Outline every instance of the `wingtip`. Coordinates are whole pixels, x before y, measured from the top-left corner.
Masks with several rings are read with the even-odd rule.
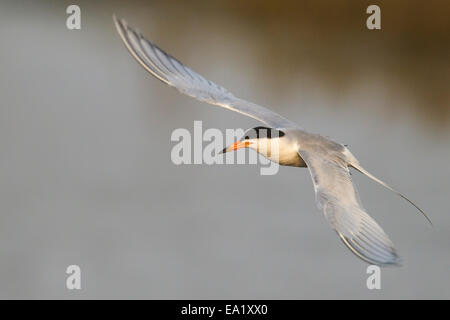
[[[113,21],[116,28],[119,29],[121,24],[121,19],[117,17],[115,13],[112,16]]]
[[[125,20],[122,18],[117,17],[114,13],[112,17],[117,32],[124,42],[125,44],[126,42],[126,34],[128,27],[126,20]]]
[[[403,263],[402,259],[398,256],[396,256],[391,259],[393,260],[385,261],[382,262],[376,261],[365,260],[363,261],[370,265],[374,265],[378,266],[382,268],[396,268],[403,267]]]
[[[393,246],[389,246],[381,255],[375,252],[370,252],[365,249],[370,247],[365,248],[358,245],[351,239],[338,232],[337,232],[339,236],[342,241],[352,253],[362,260],[370,265],[376,265],[380,267],[402,267],[402,261],[396,250]]]
[[[127,27],[127,23],[125,19],[117,17],[115,13],[112,16],[112,18],[116,26],[120,26]]]
[[[400,257],[394,247],[393,249],[393,255],[392,260],[385,263],[380,266],[385,267],[403,267],[403,261],[401,257]]]
[[[115,13],[113,13],[112,17],[113,21],[116,25],[119,24],[120,19],[117,17]]]

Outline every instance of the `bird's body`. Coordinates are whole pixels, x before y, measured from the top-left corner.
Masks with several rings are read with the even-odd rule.
[[[245,133],[243,138],[223,150],[227,152],[243,148],[252,148],[269,159],[285,166],[307,167],[311,175],[316,195],[316,203],[340,238],[349,249],[360,258],[368,263],[380,265],[394,265],[399,263],[399,257],[391,241],[381,228],[365,211],[350,177],[349,168],[354,168],[374,180],[403,197],[415,206],[411,201],[362,168],[357,160],[346,146],[318,134],[308,132],[293,122],[268,109],[236,97],[226,89],[206,79],[190,69],[128,26],[124,20],[114,18],[117,30],[129,51],[143,67],[155,77],[183,93],[199,100],[243,114],[264,123],[268,127],[258,127],[250,129]]]
[[[279,154],[274,156],[272,153],[266,152],[266,149],[259,152],[265,156],[270,160],[278,163],[284,166],[303,167],[307,167],[305,162],[298,152],[298,140],[293,139],[295,131],[294,130],[290,131],[286,130],[287,134],[280,138],[275,138],[279,141],[275,141],[275,145],[279,145]],[[262,145],[269,145],[274,142],[263,141]]]
[[[283,132],[284,136],[269,139],[265,138],[259,138],[256,144],[249,146],[270,160],[278,163],[284,166],[307,167],[306,163],[299,153],[298,151],[300,148],[316,153],[322,150],[327,152],[322,156],[331,156],[330,151],[333,151],[333,155],[349,161],[354,160],[354,157],[349,158],[350,153],[345,146],[319,134],[310,133],[299,128],[279,128],[276,130]],[[278,154],[271,153],[271,146],[277,146]]]

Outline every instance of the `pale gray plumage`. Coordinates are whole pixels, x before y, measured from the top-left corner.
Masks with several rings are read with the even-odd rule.
[[[385,233],[379,226],[364,210],[360,202],[359,197],[350,177],[347,161],[338,155],[325,155],[319,150],[315,152],[304,150],[299,150],[300,154],[308,166],[313,182],[316,195],[317,206],[321,209],[329,222],[336,231],[342,240],[353,252],[362,259],[372,264],[396,264],[400,261],[392,243]]]
[[[125,21],[113,17],[118,32],[129,51],[143,67],[158,79],[186,94],[201,101],[220,106],[230,110],[238,112],[260,121],[273,128],[282,130],[285,135],[279,139],[280,158],[274,159],[282,165],[307,166],[311,174],[316,194],[317,205],[346,246],[356,255],[367,262],[380,265],[399,264],[399,258],[391,241],[378,224],[366,213],[361,204],[356,190],[350,178],[349,167],[353,167],[394,191],[396,191],[371,175],[361,167],[356,159],[346,147],[322,136],[304,131],[301,127],[270,110],[253,103],[237,98],[227,90],[210,81],[193,71],[146,39],[139,33],[129,27]]]
[[[260,121],[272,127],[277,128],[296,127],[295,124],[268,109],[247,101],[237,98],[227,90],[211,81],[206,79],[186,66],[170,55],[166,53],[153,43],[145,39],[141,34],[129,27],[125,21],[114,18],[115,23],[117,30],[126,46],[130,52],[144,68],[160,80],[184,93],[201,101],[220,106],[243,114]]]

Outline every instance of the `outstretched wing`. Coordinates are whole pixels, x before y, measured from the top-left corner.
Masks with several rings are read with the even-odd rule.
[[[141,34],[129,27],[124,20],[113,17],[118,32],[129,51],[144,68],[154,76],[165,83],[178,89],[180,92],[195,98],[201,101],[220,106],[230,110],[235,111],[260,121],[273,128],[283,128],[298,127],[297,125],[264,107],[238,98],[224,88],[206,79],[197,73],[187,67],[170,55],[166,53],[153,43],[145,39]]]
[[[316,195],[316,202],[319,209],[322,210],[325,216],[333,228],[347,247],[356,255],[370,264],[385,265],[399,264],[400,260],[392,243],[388,237],[378,224],[365,212],[359,200],[359,197],[350,177],[349,170],[346,162],[337,156],[329,154],[320,156],[310,151],[300,150],[299,153],[306,163],[312,177]]]

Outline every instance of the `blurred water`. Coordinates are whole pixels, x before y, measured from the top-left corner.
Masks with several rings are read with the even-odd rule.
[[[260,53],[263,29],[250,26],[239,16],[208,17],[209,11],[183,14],[179,7],[167,8],[154,2],[130,6],[102,3],[94,5],[82,4],[82,30],[70,31],[65,28],[65,7],[63,3],[37,4],[15,2],[6,4],[0,12],[2,48],[0,52],[1,77],[0,136],[0,298],[439,298],[450,298],[449,266],[450,218],[447,202],[450,186],[450,136],[445,109],[423,110],[421,98],[390,80],[389,60],[366,61],[351,51],[347,53],[357,66],[348,83],[344,66],[332,67],[332,57],[323,56],[325,73],[317,65],[300,62],[311,56],[306,49],[295,68],[277,51]],[[194,120],[203,120],[204,128],[248,128],[257,123],[239,115],[189,99],[152,78],[127,53],[113,27],[111,16],[113,12],[125,17],[147,35],[195,70],[226,87],[237,95],[270,107],[306,128],[347,144],[367,169],[404,192],[427,211],[436,225],[433,229],[409,204],[359,175],[354,175],[366,208],[392,238],[404,260],[404,267],[382,269],[382,290],[373,292],[366,289],[366,265],[357,259],[344,247],[315,206],[310,174],[304,169],[282,168],[276,176],[259,176],[259,167],[247,165],[195,165],[175,166],[170,162],[171,132],[177,128],[192,128]],[[65,268],[71,264],[81,265],[82,273],[82,291],[74,292],[65,289]],[[346,47],[366,47],[362,42],[347,40]],[[328,41],[319,34],[314,43]],[[441,87],[449,89],[445,77]],[[449,70],[447,58],[442,69]]]

